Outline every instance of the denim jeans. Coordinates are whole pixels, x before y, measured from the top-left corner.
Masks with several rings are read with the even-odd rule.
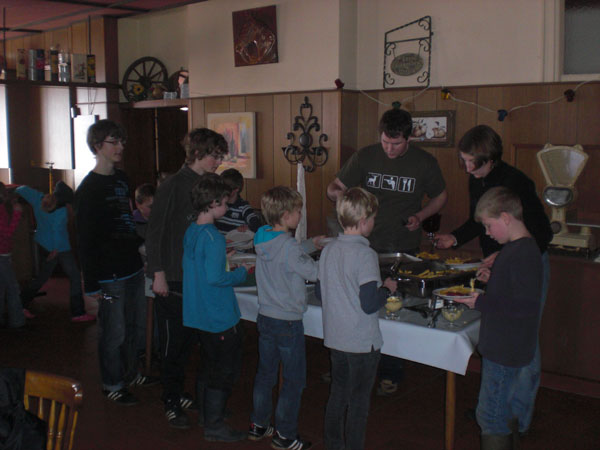
[[[0,255],[0,325],[4,325],[4,316],[7,315],[6,325],[11,328],[17,328],[25,325],[25,319],[19,293],[19,286],[13,269],[10,255]]]
[[[271,318],[259,314],[257,319],[259,358],[253,393],[253,411],[251,415],[252,422],[264,427],[268,426],[270,421],[272,408],[272,391],[278,380],[279,363],[281,362],[283,382],[279,394],[275,414],[275,426],[281,435],[289,439],[296,439],[298,417],[303,389],[306,385],[306,358],[304,329],[302,320],[290,321]]]
[[[49,260],[47,258],[49,252],[38,244],[38,251],[40,255],[41,262],[38,276],[29,282],[22,294],[23,307],[28,308],[35,295],[51,276],[58,262],[69,279],[70,283],[70,308],[71,316],[74,317],[85,314],[85,309],[82,288],[81,273],[76,260],[72,251],[59,252],[55,257]]]
[[[330,394],[326,408],[324,438],[325,447],[329,450],[336,450],[343,449],[350,450],[363,449],[364,445],[366,426],[370,402],[370,397],[375,378],[380,355],[379,350],[368,353],[349,353],[331,349],[330,351],[332,364]]]
[[[492,435],[506,435],[511,433],[510,422],[515,416],[514,409],[514,397],[515,387],[523,367],[517,368],[501,365],[482,357],[482,363],[481,384],[476,412],[477,421],[481,429],[481,434]]]
[[[137,329],[137,307],[141,299],[145,300],[144,293],[144,276],[142,271],[131,277],[115,281],[101,283],[101,289],[103,293],[113,296],[112,300],[99,299],[98,322],[99,334],[98,349],[102,382],[104,390],[113,391],[120,389],[135,379],[138,374],[138,369],[135,349]]]
[[[537,392],[540,384],[541,370],[541,356],[539,342],[538,338],[535,355],[532,361],[520,371],[517,382],[515,386],[513,408],[513,415],[519,419],[519,432],[526,432],[530,427],[534,409]],[[541,319],[549,285],[550,271],[549,257],[546,251],[542,256],[543,268],[542,291],[541,295],[540,316],[540,322]]]

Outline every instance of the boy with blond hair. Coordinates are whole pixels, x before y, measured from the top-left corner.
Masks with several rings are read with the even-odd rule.
[[[518,412],[526,406],[515,394],[515,388],[521,373],[534,358],[539,322],[542,279],[542,260],[539,248],[523,222],[523,208],[517,194],[505,187],[493,187],[482,196],[476,206],[475,218],[484,225],[487,235],[503,245],[491,268],[480,268],[477,275],[478,279],[487,283],[486,294],[476,294],[462,300],[455,300],[481,311],[481,321],[478,348],[482,358],[482,376],[476,415],[481,431],[481,449],[509,449],[518,444]]]
[[[396,291],[397,282],[388,277],[382,284],[377,253],[370,247],[367,238],[373,229],[378,206],[377,197],[361,188],[353,187],[341,194],[336,203],[336,213],[345,232],[324,248],[319,261],[319,280],[316,287],[316,296],[322,298],[324,343],[330,350],[331,360],[331,387],[325,415],[325,447],[330,450],[364,448],[365,432],[371,393],[377,370],[383,340],[379,326],[378,311],[385,303],[390,293]]]
[[[311,443],[300,438],[296,430],[302,393],[306,383],[306,362],[303,315],[307,308],[305,280],[317,281],[317,264],[308,254],[316,249],[321,236],[300,243],[290,235],[290,230],[295,229],[300,221],[303,202],[301,195],[288,187],[278,186],[266,192],[261,199],[261,208],[268,224],[258,229],[254,241],[257,256],[256,271],[259,307],[257,325],[259,336],[259,362],[253,390],[253,408],[248,439],[256,441],[274,434],[271,447],[277,449],[288,449],[303,450],[311,447]],[[277,381],[278,368],[281,362],[283,380],[275,413],[276,432],[270,424],[272,405],[272,390]]]

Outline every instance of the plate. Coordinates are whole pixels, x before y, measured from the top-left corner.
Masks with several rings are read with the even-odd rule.
[[[471,296],[471,294],[465,295],[445,295],[439,293],[449,288],[447,287],[443,288],[440,288],[436,289],[432,292],[433,294],[434,295],[444,299],[450,300],[463,299],[467,298]],[[476,293],[483,294],[484,292],[483,290],[475,288],[474,292]]]
[[[249,230],[242,232],[236,230],[232,230],[225,235],[226,243],[226,248],[247,249],[253,247],[253,243],[254,233]]]
[[[449,268],[464,271],[469,271],[478,269],[481,265],[482,264],[481,260],[476,262],[471,263],[455,264],[446,264]]]
[[[257,255],[253,253],[235,253],[235,254],[227,258],[230,263],[236,264],[251,263],[255,263],[257,258]]]

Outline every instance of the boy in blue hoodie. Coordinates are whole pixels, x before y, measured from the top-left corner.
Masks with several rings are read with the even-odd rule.
[[[202,175],[191,191],[192,206],[198,214],[196,221],[190,224],[183,238],[183,325],[195,329],[202,348],[201,366],[198,375],[197,386],[204,386],[203,401],[198,402],[204,413],[204,439],[210,441],[232,442],[242,440],[246,437],[244,432],[234,430],[224,422],[224,411],[234,382],[238,377],[241,365],[243,329],[238,325],[241,315],[233,287],[244,282],[250,265],[244,265],[231,272],[226,269],[226,242],[215,226],[214,221],[224,215],[227,210],[227,201],[230,190],[219,175],[208,172]]]
[[[254,239],[255,249],[257,254],[256,273],[259,306],[257,326],[259,334],[259,362],[253,390],[253,408],[248,436],[249,440],[257,440],[273,435],[274,429],[270,424],[272,405],[272,390],[277,381],[278,367],[281,362],[283,379],[275,414],[275,425],[277,430],[270,446],[275,449],[290,449],[303,450],[312,447],[310,442],[301,440],[297,432],[297,422],[302,393],[306,380],[306,362],[304,332],[302,319],[307,307],[305,280],[317,281],[318,264],[309,256],[310,252],[316,250],[321,236],[300,243],[292,237],[289,231],[296,228],[301,218],[302,198],[299,193],[287,187],[277,186],[266,192],[261,199],[262,212],[268,224],[258,229]]]

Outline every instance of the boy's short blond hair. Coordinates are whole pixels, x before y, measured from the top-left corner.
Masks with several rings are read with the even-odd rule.
[[[362,188],[358,187],[353,187],[344,192],[338,199],[336,203],[336,210],[339,223],[344,229],[349,228],[356,227],[361,219],[367,219],[377,213],[378,207],[378,201],[375,196]]]
[[[508,213],[518,220],[523,222],[523,211],[522,204],[518,195],[513,191],[505,187],[494,187],[485,192],[478,202],[476,207],[474,216],[476,221],[481,222],[483,217],[495,218],[499,218],[502,212]]]
[[[277,186],[270,189],[263,194],[261,198],[261,211],[266,221],[271,226],[279,225],[284,212],[291,212],[296,208],[301,208],[303,204],[302,196],[297,191],[285,186]]]

